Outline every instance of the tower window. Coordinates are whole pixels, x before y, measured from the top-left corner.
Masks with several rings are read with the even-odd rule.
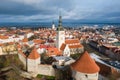
[[[88,77],[87,73],[86,75],[85,75],[87,79]]]

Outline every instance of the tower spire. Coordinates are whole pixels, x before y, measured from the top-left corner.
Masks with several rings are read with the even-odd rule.
[[[60,13],[59,18],[59,23],[58,27],[62,27],[62,17]]]
[[[60,13],[59,18],[59,22],[57,30],[60,31],[64,30],[62,26],[62,17]]]

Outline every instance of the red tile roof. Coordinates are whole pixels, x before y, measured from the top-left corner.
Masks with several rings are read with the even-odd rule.
[[[40,57],[40,54],[38,54],[37,50],[34,46],[34,49],[33,49],[28,57],[30,59],[36,59]]]
[[[52,46],[48,45],[41,44],[40,47],[41,48],[46,48],[44,49],[52,48]]]
[[[43,43],[45,41],[38,39],[34,39],[34,41],[33,39],[34,43],[39,44]]]
[[[8,39],[9,37],[8,36],[0,35],[0,39]]]
[[[49,56],[56,55],[57,56],[62,55],[62,52],[57,49],[59,48],[48,48],[47,56],[48,55]]]
[[[83,48],[83,45],[81,44],[77,44],[73,45],[68,45],[68,46],[70,49],[75,48]],[[64,51],[63,50],[65,49],[66,45],[66,44],[63,43],[60,48],[60,50]]]
[[[28,42],[28,38],[25,38],[21,41],[24,42]]]
[[[1,46],[4,44],[0,43],[0,47]]]
[[[23,47],[19,44],[18,43],[17,48],[21,48]]]
[[[80,44],[77,45],[69,45],[69,48],[82,48],[84,46]]]
[[[16,44],[14,42],[10,42],[7,44],[11,45]]]
[[[63,50],[65,49],[66,45],[66,44],[63,43],[61,47],[60,46],[60,50],[64,51]]]
[[[92,73],[95,73],[100,71],[100,69],[93,59],[91,58],[87,51],[76,61],[76,62],[71,65],[72,69],[79,72],[86,73],[90,73],[88,74]]]
[[[67,39],[66,41],[65,39],[65,44],[72,44],[79,43],[79,40],[77,39]]]

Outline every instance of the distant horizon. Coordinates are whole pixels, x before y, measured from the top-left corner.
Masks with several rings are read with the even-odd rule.
[[[3,23],[0,23],[0,27],[17,27],[19,28],[24,27],[29,28],[33,28],[37,27],[35,28],[40,27],[52,27],[52,22],[19,22],[21,23],[17,22],[13,23],[15,22],[10,23],[12,22],[6,23],[7,22]],[[73,22],[63,22],[63,27],[76,27],[89,26],[89,27],[94,26],[100,27],[109,26],[120,27],[120,23],[87,23]],[[55,26],[57,27],[58,26],[58,22],[55,22]]]
[[[85,24],[120,24],[120,22],[80,22],[76,21],[78,22],[70,21],[65,21],[61,23],[72,23]],[[52,25],[53,21],[43,21],[39,22],[41,21],[37,21],[35,22],[0,22],[0,24],[4,23],[2,24],[7,23],[19,23],[17,24],[21,23],[19,24],[24,23],[51,23]],[[55,24],[59,22],[58,21],[54,21]]]

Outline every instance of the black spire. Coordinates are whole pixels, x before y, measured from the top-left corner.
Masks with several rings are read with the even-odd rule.
[[[59,22],[57,30],[60,31],[64,30],[62,26],[62,16],[60,14],[59,18]]]
[[[59,19],[59,23],[58,27],[62,27],[62,16],[60,14]]]

